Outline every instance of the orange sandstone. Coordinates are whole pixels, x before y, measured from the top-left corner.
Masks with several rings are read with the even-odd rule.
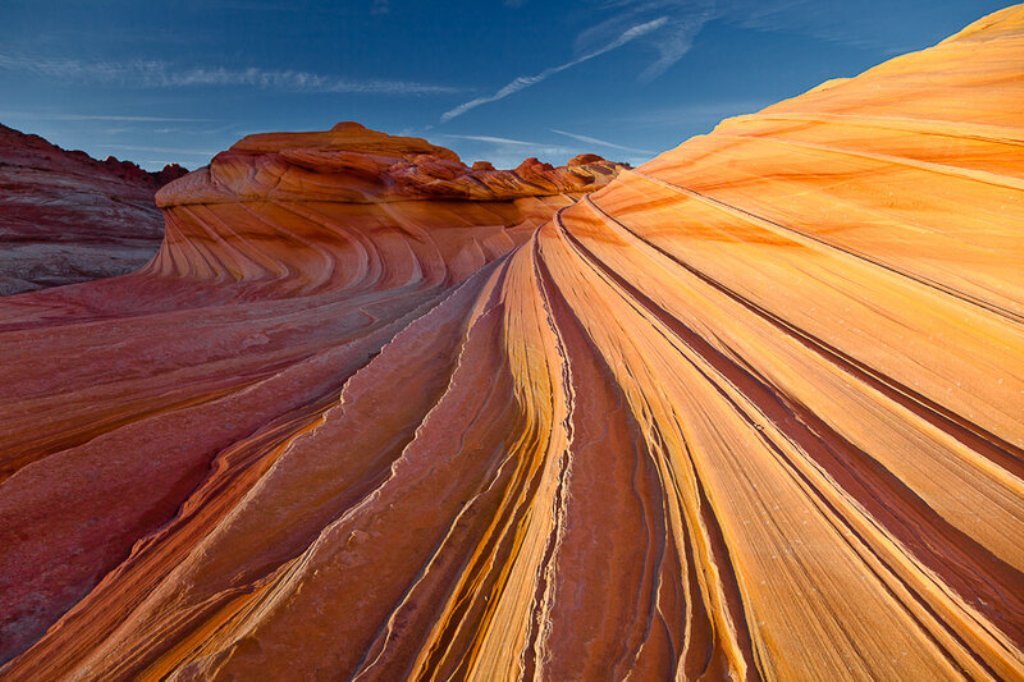
[[[0,302],[4,386],[5,480],[0,486],[0,575],[8,652],[4,678],[477,679],[1024,679],[1024,246],[1023,5],[985,18],[947,41],[721,126],[586,194],[614,170],[595,158],[557,170],[532,162],[511,173],[463,165],[427,142],[387,138],[350,124],[328,133],[253,136],[159,194],[169,229],[160,255],[139,275]]]
[[[512,171],[466,168],[451,151],[414,138],[391,137],[348,122],[326,133],[252,135],[202,169],[162,189],[156,199],[164,210],[167,228],[161,249],[142,271],[120,278],[19,297],[0,303],[0,384],[10,387],[0,399],[0,659],[6,660],[42,636],[70,608],[95,589],[103,577],[122,568],[138,544],[195,505],[205,519],[213,507],[198,503],[206,495],[225,514],[286,448],[286,442],[322,419],[348,380],[417,318],[446,304],[458,286],[466,301],[486,280],[489,267],[575,198],[607,184],[621,167],[594,156],[558,169],[531,159]],[[417,358],[441,372],[453,352],[440,343],[424,347]],[[439,329],[450,333],[464,326],[463,311]],[[377,430],[386,443],[401,436],[382,423]],[[426,389],[415,382],[404,388],[414,393]],[[405,385],[398,381],[391,391],[397,395]]]

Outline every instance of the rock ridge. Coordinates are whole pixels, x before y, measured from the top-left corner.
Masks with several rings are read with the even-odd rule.
[[[0,662],[4,682],[69,679],[892,680],[1022,680],[1024,676],[1024,141],[1024,4],[985,17],[949,40],[716,127],[591,192],[525,196],[503,201],[460,199],[397,201],[406,172],[462,188],[490,167],[469,168],[428,142],[386,138],[349,124],[322,133],[247,137],[211,168],[172,184],[171,198],[215,191],[224,203],[167,203],[167,240],[149,268],[127,276],[0,300]],[[341,187],[353,200],[323,200]]]
[[[161,189],[156,198],[160,207],[266,200],[318,200],[349,203],[379,203],[434,200],[507,201],[519,198],[585,193],[603,187],[623,166],[592,154],[579,156],[559,168],[530,157],[514,170],[497,170],[485,161],[467,167],[453,151],[418,138],[394,136],[369,129],[355,122],[342,122],[325,132],[256,134],[245,138],[214,158],[211,165]]]
[[[184,168],[172,164],[152,174],[133,163],[110,157],[101,162],[80,151],[66,151],[40,137],[0,125],[0,249],[0,296],[123,274],[144,266],[160,247],[163,218],[153,203],[154,192],[163,185],[188,173]]]

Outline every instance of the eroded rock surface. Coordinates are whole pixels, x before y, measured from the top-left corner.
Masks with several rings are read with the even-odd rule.
[[[545,168],[508,175],[482,167],[470,171],[421,142],[391,142],[351,127],[306,138],[258,135],[161,193],[169,231],[159,257],[141,274],[0,302],[2,407],[6,478],[0,486],[0,595],[7,678],[473,679],[1020,679],[1024,670],[1024,281],[1023,78],[1024,6],[994,14],[937,46],[719,126],[589,194],[572,193]],[[355,157],[336,134],[369,138]],[[548,190],[520,197],[520,181]],[[346,200],[330,201],[342,176]]]
[[[0,303],[1,382],[13,390],[1,399],[0,430],[6,435],[0,469],[0,545],[11,548],[0,556],[0,649],[6,659],[29,644],[127,558],[135,543],[170,522],[194,501],[233,443],[263,443],[224,473],[235,482],[215,496],[226,512],[275,459],[282,442],[319,421],[351,377],[416,320],[432,310],[451,319],[429,333],[438,343],[421,346],[416,359],[440,370],[456,358],[449,334],[456,333],[496,264],[558,210],[608,183],[622,167],[591,155],[557,169],[531,158],[514,171],[470,170],[451,151],[414,138],[391,137],[348,122],[324,133],[258,135],[245,139],[204,168],[167,186],[157,195],[166,215],[166,235],[160,251],[144,269],[125,277],[38,292]],[[395,400],[425,401],[442,389],[440,375],[392,388]],[[373,426],[370,431],[395,447],[403,436]],[[63,560],[39,571],[40,552]]]
[[[173,164],[154,174],[143,170],[134,164],[110,157],[100,162],[79,151],[66,151],[35,135],[27,135],[0,124],[0,296],[128,273],[145,265],[158,249],[163,235],[163,218],[154,204],[154,193],[159,187],[185,174],[187,170]]]

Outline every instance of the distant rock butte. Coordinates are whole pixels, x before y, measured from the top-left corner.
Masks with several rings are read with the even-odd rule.
[[[1021,679],[1024,675],[1024,139],[1024,5],[986,17],[945,42],[722,125],[607,183],[610,165],[591,157],[559,170],[532,163],[513,172],[463,166],[452,153],[418,139],[388,137],[348,123],[325,133],[252,136],[160,193],[168,234],[159,254],[141,273],[0,300],[0,431],[5,435],[0,503],[0,630],[4,679],[717,679]]]
[[[530,157],[514,170],[495,170],[489,162],[478,162],[468,168],[453,151],[418,138],[393,136],[368,129],[355,122],[344,122],[325,132],[256,134],[242,139],[229,150],[217,155],[211,165],[160,191],[156,202],[163,208],[199,204],[236,203],[243,201],[325,201],[351,203],[380,203],[433,199],[456,199],[476,201],[507,201],[519,198],[579,194],[599,189],[615,176],[621,166],[591,154],[573,158],[567,166],[557,168]]]
[[[269,296],[354,287],[390,288],[400,282],[390,277],[440,277],[436,284],[446,287],[455,284],[524,241],[558,209],[608,184],[624,166],[593,155],[580,156],[557,168],[530,157],[514,170],[495,170],[487,163],[468,168],[453,151],[418,138],[392,136],[346,121],[325,132],[260,134],[246,137],[205,167],[161,189],[156,200],[165,211],[168,239],[147,272],[192,277],[207,281],[222,278],[253,283]],[[377,281],[367,267],[382,267],[388,279]]]
[[[66,151],[35,135],[28,135],[0,124],[0,295],[124,274],[145,265],[158,249],[162,236],[162,217],[152,201],[156,189],[188,172],[174,164],[152,174],[132,163],[111,157],[101,162],[80,151]]]

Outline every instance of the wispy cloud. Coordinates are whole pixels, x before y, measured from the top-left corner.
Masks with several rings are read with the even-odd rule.
[[[28,57],[0,54],[0,70],[19,71],[56,79],[107,84],[165,88],[213,86],[241,86],[302,92],[379,94],[386,95],[434,95],[460,92],[460,88],[419,82],[375,79],[352,79],[303,71],[266,69],[258,68],[232,69],[221,67],[202,67],[178,68],[165,61],[155,60],[138,60],[122,62],[90,62],[73,59]]]
[[[489,135],[461,134],[445,134],[436,136],[442,138],[465,158],[472,158],[490,161],[498,168],[513,168],[529,157],[560,163],[579,152],[569,147],[554,144]]]
[[[493,94],[470,100],[444,113],[440,121],[447,122],[474,108],[495,102],[537,84],[552,76],[642,37],[639,43],[657,55],[642,69],[636,78],[642,82],[649,82],[657,78],[678,62],[692,49],[695,38],[709,22],[717,19],[755,30],[793,30],[795,26],[812,35],[851,44],[857,42],[844,38],[832,11],[811,0],[593,0],[591,14],[598,16],[599,20],[578,34],[574,44],[576,58],[532,76],[520,76]],[[506,0],[506,5],[517,6],[524,4],[524,0]],[[851,5],[851,12],[856,13],[855,5]]]
[[[891,32],[893,21],[880,21],[876,12],[866,12],[859,3],[822,3],[817,0],[732,0],[727,12],[723,12],[724,19],[740,27],[761,31],[799,33],[825,41],[855,48],[880,50],[884,52],[903,52],[914,48],[905,44],[906,30]],[[917,16],[922,20],[926,20],[929,8],[938,7],[943,3],[922,3]],[[900,50],[890,43],[890,38],[898,38],[904,47]]]
[[[621,47],[642,36],[660,28],[668,22],[668,18],[663,16],[625,29],[617,38],[570,61],[547,69],[535,75],[518,77],[499,90],[493,95],[477,98],[464,103],[444,113],[441,118],[441,122],[447,122],[477,107],[497,101],[537,84],[552,76]]]
[[[224,125],[214,127],[204,126],[170,126],[154,128],[150,132],[157,134],[167,134],[201,136],[218,135],[232,131],[237,132],[238,126],[236,122],[232,122]]]
[[[214,119],[202,118],[143,116],[97,114],[70,114],[22,111],[0,111],[0,119],[26,119],[56,121],[78,121],[125,122],[208,122]]]
[[[509,169],[518,167],[525,159],[533,157],[545,162],[549,162],[557,165],[562,164],[569,158],[575,155],[574,150],[555,145],[541,146],[535,147],[524,147],[498,146],[480,151],[474,158],[491,162],[497,168]]]
[[[597,138],[573,133],[556,129],[551,129],[551,132],[571,138],[581,142],[638,154],[651,154],[656,153],[652,150],[640,149],[622,145]]]
[[[603,8],[614,12],[606,19],[582,32],[576,39],[576,53],[584,53],[603,43],[626,27],[655,16],[662,17],[664,21],[660,29],[646,41],[657,53],[658,57],[639,74],[639,81],[648,82],[656,78],[677,62],[691,49],[694,39],[706,23],[718,14],[722,3],[712,0],[688,0],[684,3],[677,0],[606,0]],[[772,0],[757,0],[765,3]]]
[[[653,80],[678,61],[691,49],[694,38],[709,21],[720,20],[742,28],[768,32],[796,33],[839,44],[860,48],[885,48],[890,44],[883,38],[891,33],[892,21],[880,21],[877,12],[865,12],[861,3],[824,3],[819,0],[597,0],[597,12],[612,12],[605,20],[580,34],[576,42],[577,53],[585,52],[594,44],[600,44],[623,27],[654,16],[667,16],[669,20],[666,26],[645,42],[657,51],[658,57],[640,75],[641,82]],[[930,3],[935,7],[942,3]],[[923,9],[928,3],[921,3]]]
[[[522,146],[543,146],[538,143],[527,141],[501,137],[482,135],[472,135],[446,134],[441,137],[454,139],[465,140],[503,145]]]
[[[390,0],[372,0],[370,10],[371,14],[376,15],[384,15],[390,13],[391,8],[390,5]]]
[[[218,153],[217,151],[192,149],[185,149],[168,147],[148,146],[113,144],[109,144],[104,147],[118,150],[177,154],[195,156],[212,157]]]

